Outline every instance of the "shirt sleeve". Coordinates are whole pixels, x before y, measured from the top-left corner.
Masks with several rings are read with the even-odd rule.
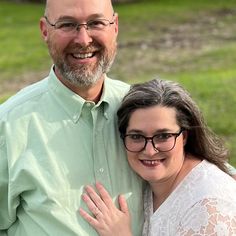
[[[225,201],[224,199],[219,199],[214,198],[210,199],[204,199],[198,202],[188,210],[180,222],[178,230],[176,235],[180,236],[203,235],[236,235],[236,209],[235,205],[230,202]]]
[[[231,165],[228,163],[226,163],[226,165],[229,171],[230,175],[236,175],[236,168]]]
[[[7,235],[6,231],[4,231],[0,230],[0,236],[7,236]]]
[[[13,224],[16,219],[16,209],[19,203],[19,197],[15,197],[9,196],[9,171],[7,157],[7,148],[3,126],[0,121],[0,236],[2,236],[7,235],[6,230]]]

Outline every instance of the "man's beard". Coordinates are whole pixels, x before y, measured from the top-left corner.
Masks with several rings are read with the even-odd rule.
[[[89,87],[95,84],[98,80],[102,78],[103,74],[108,72],[115,58],[117,47],[115,42],[114,44],[109,52],[105,49],[101,49],[99,46],[99,51],[95,53],[99,53],[98,58],[96,65],[92,65],[76,64],[72,64],[68,62],[65,57],[60,56],[61,54],[49,42],[48,47],[49,45],[49,51],[56,67],[61,75],[63,80],[77,87]],[[83,47],[83,51],[90,51]],[[98,48],[98,45],[93,48]],[[87,47],[90,48],[91,46]]]

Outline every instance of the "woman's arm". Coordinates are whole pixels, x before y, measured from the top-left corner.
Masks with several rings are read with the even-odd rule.
[[[186,211],[184,215],[181,219],[178,230],[175,235],[180,236],[205,235],[224,235],[231,236],[236,235],[236,205],[226,199],[210,198],[206,198],[196,203],[190,208]]]
[[[121,194],[118,198],[120,209],[117,208],[113,202],[109,194],[105,189],[100,183],[96,183],[96,187],[99,194],[97,194],[95,190],[90,186],[85,186],[86,193],[83,194],[82,199],[86,204],[93,215],[88,214],[88,213],[80,207],[79,211],[82,217],[97,231],[100,236],[132,236],[130,222],[130,216],[126,200]]]

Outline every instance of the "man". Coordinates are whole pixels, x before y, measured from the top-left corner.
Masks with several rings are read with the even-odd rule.
[[[116,124],[116,110],[123,96],[130,87],[124,83],[109,79],[106,75],[113,61],[116,51],[116,42],[118,31],[118,16],[113,11],[111,0],[48,0],[46,4],[45,16],[40,19],[40,27],[43,38],[48,46],[49,52],[54,64],[47,78],[24,89],[10,99],[0,107],[0,235],[17,236],[46,236],[67,235],[92,236],[97,234],[79,214],[78,209],[85,206],[81,198],[84,185],[98,181],[104,184],[115,202],[119,193],[123,193],[128,201],[133,220],[132,225],[134,235],[140,235],[143,220],[142,205],[142,182],[129,168],[118,132]]]
[[[102,182],[115,201],[118,194],[122,193],[127,198],[133,221],[132,226],[134,235],[140,235],[142,224],[142,184],[136,175],[129,169],[116,126],[116,111],[121,99],[128,89],[128,85],[121,82],[111,80],[105,76],[111,65],[116,53],[116,40],[118,32],[118,19],[113,10],[110,0],[47,0],[45,15],[40,21],[40,26],[43,38],[47,44],[54,64],[47,78],[23,90],[13,97],[0,107],[0,236],[62,236],[67,235],[92,236],[97,234],[82,218],[77,211],[81,207],[85,207],[81,198],[83,191],[83,186],[98,181]]]

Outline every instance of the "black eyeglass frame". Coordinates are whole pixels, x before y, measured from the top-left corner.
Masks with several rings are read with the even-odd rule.
[[[74,29],[77,31],[79,31],[81,27],[81,26],[85,26],[85,29],[88,30],[90,29],[88,25],[91,22],[95,22],[96,20],[100,21],[98,20],[106,21],[107,23],[108,24],[104,26],[106,26],[115,24],[115,20],[113,21],[111,21],[107,19],[97,19],[95,20],[91,20],[86,23],[78,23],[77,21],[76,26]],[[48,24],[56,29],[60,29],[60,27],[57,27],[57,25],[60,21],[55,22],[54,24],[50,22],[47,16],[45,14],[44,17],[46,21]],[[115,15],[115,13],[113,13],[113,18]]]
[[[156,148],[153,140],[155,136],[158,136],[156,135],[155,135],[151,137],[147,137],[143,135],[137,134],[141,136],[145,139],[145,143],[143,147],[143,148],[138,151],[133,151],[128,149],[126,145],[125,138],[132,135],[133,134],[128,134],[121,136],[122,139],[125,147],[129,152],[138,153],[143,151],[144,149],[145,151],[146,146],[148,141],[150,140],[152,144],[154,149],[159,152],[168,152],[172,150],[175,146],[176,144],[176,140],[184,130],[184,129],[181,128],[179,132],[175,133],[165,133],[165,134],[174,136],[175,137],[173,145],[170,149],[164,151],[160,150],[157,148]]]

